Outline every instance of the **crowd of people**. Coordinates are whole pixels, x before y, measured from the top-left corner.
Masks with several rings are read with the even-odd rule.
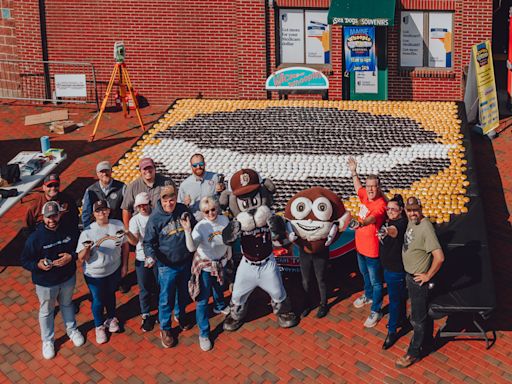
[[[60,180],[57,174],[48,175],[43,182],[43,192],[27,211],[26,225],[29,235],[21,257],[23,267],[31,271],[40,305],[39,315],[43,358],[54,358],[54,311],[58,301],[68,336],[76,347],[84,345],[84,338],[77,327],[72,299],[75,286],[77,260],[81,264],[85,281],[89,289],[97,344],[109,341],[109,335],[120,331],[120,324],[116,314],[116,290],[128,290],[125,278],[128,272],[130,246],[134,246],[142,332],[151,331],[158,319],[162,347],[173,347],[177,341],[172,329],[173,316],[181,329],[189,329],[192,323],[184,310],[191,298],[196,301],[196,320],[199,330],[199,346],[204,352],[212,349],[208,311],[208,299],[213,294],[213,313],[229,315],[230,307],[223,297],[227,281],[226,266],[231,259],[233,249],[223,241],[222,232],[230,222],[219,207],[218,196],[226,188],[222,175],[207,171],[204,155],[194,154],[190,159],[191,175],[182,182],[179,188],[170,177],[158,173],[152,158],[142,158],[139,164],[140,176],[128,185],[112,178],[112,167],[106,160],[96,165],[97,181],[85,190],[82,202],[81,219],[83,230],[80,231],[79,210],[74,200],[60,190]],[[410,298],[413,335],[407,353],[396,361],[396,367],[405,368],[418,361],[433,343],[432,321],[428,316],[427,304],[429,283],[444,262],[444,256],[431,223],[423,214],[420,200],[412,196],[404,202],[399,194],[388,200],[383,193],[377,176],[367,175],[364,187],[359,177],[355,159],[349,158],[347,165],[351,172],[355,190],[360,201],[360,210],[350,226],[354,229],[358,265],[364,281],[364,293],[352,303],[357,308],[370,307],[370,312],[364,323],[364,327],[374,327],[382,317],[383,283],[386,283],[389,300],[388,334],[382,347],[387,350],[397,341],[399,332],[408,322],[406,315],[406,299]],[[322,318],[328,313],[326,278],[328,251],[318,255],[299,254],[305,292],[310,290],[310,275],[314,271],[321,296],[317,317]],[[158,315],[151,314],[151,299],[158,299]],[[302,312],[303,317],[309,315],[312,305],[309,293],[307,307]]]

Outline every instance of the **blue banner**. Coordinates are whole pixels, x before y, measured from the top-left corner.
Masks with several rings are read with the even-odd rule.
[[[360,27],[352,27],[344,27],[344,41],[345,57],[346,71],[350,72],[359,71],[376,71],[375,42],[375,27],[370,26]]]

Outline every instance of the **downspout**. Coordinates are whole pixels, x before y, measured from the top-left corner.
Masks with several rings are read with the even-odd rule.
[[[40,30],[41,40],[42,56],[44,72],[45,94],[45,99],[52,100],[51,84],[50,73],[48,61],[49,60],[48,55],[47,31],[46,28],[46,17],[45,0],[39,0],[39,8]]]

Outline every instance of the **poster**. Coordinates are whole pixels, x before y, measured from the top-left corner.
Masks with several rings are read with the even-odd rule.
[[[400,66],[405,67],[423,67],[424,41],[424,14],[421,12],[404,12],[401,13],[401,39],[400,62]]]
[[[327,16],[328,12],[324,10],[305,10],[306,36],[306,40],[305,44],[306,50],[306,64],[330,64],[330,35],[329,26],[327,22]]]
[[[355,93],[374,94],[378,94],[378,71],[356,71],[355,74]]]
[[[357,71],[376,71],[375,58],[375,27],[369,27],[344,27],[345,53],[345,57],[346,71],[350,72]]]
[[[429,12],[429,58],[428,67],[444,68],[448,68],[452,67],[452,22],[453,14],[445,12]]]
[[[86,74],[55,74],[55,89],[56,97],[87,97],[86,82]]]
[[[281,37],[280,35],[281,47],[281,63],[304,63],[304,15],[303,10],[293,10],[280,10],[280,29]]]

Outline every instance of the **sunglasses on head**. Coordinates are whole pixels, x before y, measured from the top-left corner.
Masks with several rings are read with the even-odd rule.
[[[206,210],[202,211],[206,214],[209,214],[211,211],[211,213],[215,213],[217,209],[216,208],[212,208],[208,210]]]
[[[192,167],[196,168],[199,167],[204,167],[205,163],[206,162],[202,161],[200,162],[192,163],[192,165],[191,163]]]

